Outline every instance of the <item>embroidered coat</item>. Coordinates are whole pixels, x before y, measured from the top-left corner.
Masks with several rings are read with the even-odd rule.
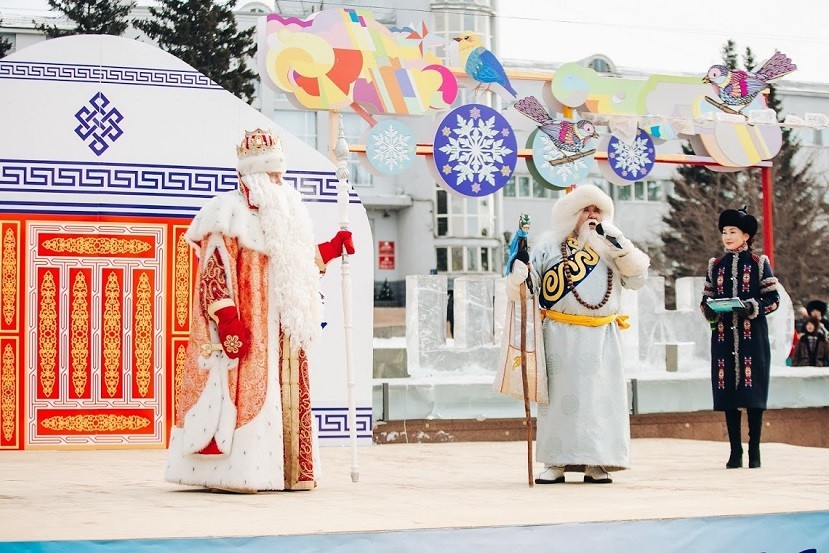
[[[248,206],[242,195],[235,191],[215,196],[193,221],[186,237],[196,245],[199,258],[198,279],[193,304],[193,321],[181,378],[181,390],[176,399],[177,407],[168,453],[165,479],[170,482],[216,488],[252,491],[265,490],[306,490],[315,488],[317,467],[315,437],[313,433],[308,362],[303,348],[292,352],[287,335],[280,326],[273,289],[273,268],[266,253],[259,218]],[[204,350],[203,345],[219,342],[216,325],[208,316],[207,305],[221,299],[233,299],[250,335],[250,351],[237,362],[229,359],[221,350]],[[311,243],[307,250],[313,257],[317,248]]]
[[[708,320],[712,325],[711,346],[711,374],[714,410],[720,411],[741,408],[766,408],[769,382],[771,353],[766,316],[778,308],[779,300],[776,280],[766,255],[758,256],[746,248],[735,253],[729,252],[719,258],[712,258],[709,262],[702,300],[738,297],[748,306],[748,314],[721,313]]]

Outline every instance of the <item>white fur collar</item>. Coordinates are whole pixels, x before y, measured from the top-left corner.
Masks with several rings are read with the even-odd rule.
[[[189,242],[196,244],[215,232],[228,237],[236,238],[242,246],[260,253],[267,253],[265,249],[265,240],[257,212],[250,209],[244,197],[238,190],[234,190],[216,195],[205,204],[193,220],[185,236]]]

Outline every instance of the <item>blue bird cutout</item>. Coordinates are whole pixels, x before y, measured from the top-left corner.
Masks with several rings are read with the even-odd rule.
[[[487,85],[485,91],[489,90],[492,84],[499,84],[514,97],[518,96],[517,92],[513,87],[501,63],[492,52],[485,48],[481,39],[478,35],[470,31],[466,31],[453,39],[459,43],[461,61],[468,76],[478,83],[477,90],[483,85]]]

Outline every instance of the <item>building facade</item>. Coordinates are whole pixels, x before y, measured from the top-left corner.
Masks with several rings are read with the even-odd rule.
[[[502,273],[506,246],[521,213],[530,213],[534,232],[542,232],[548,225],[551,206],[564,192],[545,188],[534,180],[522,159],[509,183],[499,193],[479,198],[460,198],[437,187],[422,157],[411,170],[400,176],[378,176],[368,171],[354,155],[350,165],[352,184],[367,209],[374,240],[375,291],[388,282],[393,304],[405,305],[405,276],[434,273],[455,276]],[[488,48],[498,53],[498,0],[389,0],[381,6],[365,2],[377,20],[389,26],[426,23],[430,31],[442,39],[435,51],[449,66],[458,66],[457,53],[451,38],[468,29],[479,34]],[[624,187],[611,185],[596,172],[586,180],[605,189],[617,203],[617,223],[632,240],[647,248],[658,248],[675,168],[658,164],[645,180]],[[296,109],[285,96],[259,83],[254,107],[319,151],[330,150],[337,120],[328,112]],[[238,1],[236,13],[240,28],[255,26],[260,16],[275,11],[288,16],[307,17],[320,10],[344,6],[360,7],[361,2],[276,0],[272,1]],[[69,24],[47,10],[3,10],[0,36],[12,43],[12,52],[45,39],[35,28],[35,23]],[[829,113],[829,84],[799,83],[785,78],[777,87],[786,113]],[[540,98],[546,96],[547,79],[559,64],[528,63],[520,60],[502,60],[519,95],[533,94]],[[829,175],[829,130],[799,129],[794,132],[802,147],[800,156],[814,160],[814,170]],[[501,109],[504,101],[492,93],[476,96],[470,81],[459,80],[463,87],[454,105],[477,102]],[[605,75],[635,78],[646,74],[618,70],[609,57],[597,54],[580,62]],[[364,144],[363,136],[369,127],[356,113],[342,113],[348,143]],[[534,124],[513,110],[503,111],[516,132],[519,148],[524,147]],[[431,143],[436,122],[431,116],[407,120],[419,143]],[[131,17],[142,18],[150,15],[145,2],[140,0]],[[680,141],[660,145],[660,153],[680,153]],[[149,41],[130,28],[124,36]]]

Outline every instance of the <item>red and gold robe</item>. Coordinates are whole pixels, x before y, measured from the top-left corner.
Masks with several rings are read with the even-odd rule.
[[[193,319],[178,408],[172,430],[165,479],[175,483],[241,491],[280,490],[309,490],[316,486],[315,473],[316,467],[307,357],[303,348],[292,351],[287,334],[280,327],[270,294],[268,256],[261,251],[255,230],[259,220],[248,209],[241,194],[228,193],[216,198],[223,198],[219,207],[213,206],[218,222],[205,222],[209,217],[197,218],[187,235],[197,244],[200,262],[197,291],[193,303]],[[234,303],[249,334],[249,352],[236,362],[212,345],[219,343],[216,325],[208,316],[208,307],[223,299]]]

